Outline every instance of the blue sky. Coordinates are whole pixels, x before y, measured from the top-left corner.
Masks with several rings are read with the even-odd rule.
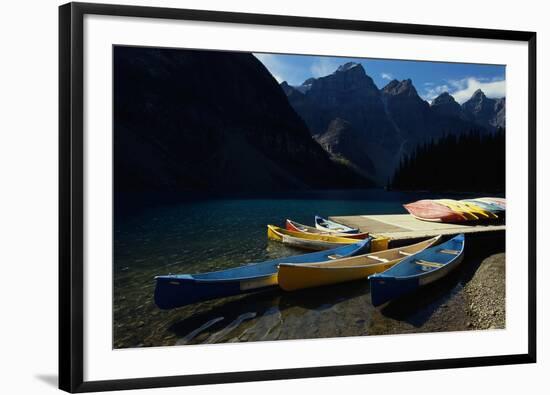
[[[286,81],[291,85],[299,85],[308,78],[313,77],[317,78],[333,73],[339,65],[352,61],[362,64],[367,74],[372,77],[376,85],[381,88],[393,79],[401,80],[410,78],[421,97],[430,101],[441,93],[447,91],[454,96],[459,103],[466,101],[477,89],[482,89],[488,97],[505,97],[505,66],[455,63],[431,62],[379,59],[330,57],[324,56],[266,54],[255,54],[255,56],[267,67],[270,72],[279,82]]]

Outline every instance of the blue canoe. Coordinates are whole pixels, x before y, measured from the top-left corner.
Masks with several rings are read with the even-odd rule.
[[[167,309],[179,307],[207,300],[230,296],[266,289],[277,285],[277,272],[279,263],[306,263],[324,261],[368,253],[370,250],[371,238],[369,237],[356,243],[333,249],[306,254],[280,258],[263,262],[219,271],[197,274],[164,275],[155,277],[156,285],[154,298],[157,306],[162,309]]]
[[[335,233],[345,233],[354,234],[359,233],[360,230],[356,228],[352,228],[347,226],[327,219],[317,215],[315,217],[315,225],[318,230]]]
[[[464,234],[460,234],[446,242],[427,249],[421,252],[406,258],[402,261],[386,271],[369,276],[372,304],[378,306],[398,297],[411,293],[422,286],[433,282],[445,276],[452,270],[462,261],[464,253]]]

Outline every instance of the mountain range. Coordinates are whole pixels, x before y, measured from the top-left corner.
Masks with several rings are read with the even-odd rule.
[[[309,78],[297,87],[284,82],[280,84],[293,108],[306,123],[313,138],[329,153],[333,160],[346,164],[365,176],[374,179],[382,185],[391,177],[403,155],[411,152],[420,144],[450,134],[461,134],[474,129],[488,134],[505,127],[505,98],[489,99],[481,90],[477,90],[470,99],[461,105],[447,92],[442,93],[430,103],[422,99],[410,79],[390,81],[385,87],[379,90],[360,63],[349,62],[338,67],[332,74],[318,78]]]
[[[474,128],[488,134],[505,125],[505,99],[489,99],[479,90],[461,106],[446,92],[429,103],[420,98],[411,80],[392,81],[380,90],[359,63],[345,63],[329,76],[307,79],[299,87],[277,82],[263,64],[250,53],[115,46],[114,51],[114,192],[162,192],[166,191],[249,192],[306,189],[361,188],[384,183],[391,177],[403,154],[412,152],[419,143],[451,133],[459,134]]]
[[[164,49],[116,46],[114,50],[114,164],[115,192],[210,191],[218,192],[237,191],[265,191],[314,188],[344,188],[370,186],[371,182],[348,167],[331,159],[329,154],[313,139],[306,124],[291,106],[284,92],[265,67],[252,54],[194,50]]]

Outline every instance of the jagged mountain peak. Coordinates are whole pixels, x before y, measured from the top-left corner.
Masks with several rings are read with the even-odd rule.
[[[443,92],[432,101],[431,106],[435,106],[445,104],[452,103],[456,103],[458,104],[452,95],[451,95],[447,92]]]
[[[467,101],[461,105],[465,108],[482,108],[479,106],[489,106],[493,105],[494,99],[489,99],[481,89],[477,89]]]
[[[319,100],[363,100],[366,96],[379,97],[380,93],[371,77],[367,75],[362,65],[358,63],[348,62],[338,67],[336,71],[326,76],[315,79],[309,86],[307,94],[315,97]]]
[[[354,62],[348,62],[344,64],[339,66],[335,72],[337,73],[340,72],[344,72],[349,71],[353,69],[355,69],[359,71],[363,71],[364,73],[364,69],[363,67],[360,63]]]
[[[454,97],[447,92],[443,92],[432,101],[430,106],[432,111],[439,116],[465,119],[462,108],[454,98]]]
[[[484,92],[480,89],[477,89],[473,94],[470,99],[471,100],[482,100],[486,98],[486,96]]]
[[[295,88],[302,93],[304,93],[304,94],[311,89],[312,86],[315,82],[316,80],[317,79],[312,77],[307,79],[299,86],[296,86]]]
[[[462,108],[467,115],[478,124],[479,124],[485,127],[489,130],[493,130],[499,127],[505,127],[505,105],[504,98],[498,99],[488,98],[481,89],[477,89],[473,94],[470,99],[462,104]]]
[[[400,83],[397,79],[393,79],[382,89],[384,92],[388,92],[394,90]]]
[[[290,85],[287,81],[283,81],[280,85],[286,96],[290,98],[291,97],[294,99],[298,100],[304,97],[304,92],[299,88],[303,88],[300,86],[294,86]]]
[[[288,84],[287,81],[282,81],[284,82],[280,83],[280,86],[288,97],[290,95],[295,91],[295,88]]]
[[[382,91],[386,94],[394,96],[400,96],[419,97],[415,87],[414,86],[411,79],[407,79],[401,81],[393,80],[384,87]]]

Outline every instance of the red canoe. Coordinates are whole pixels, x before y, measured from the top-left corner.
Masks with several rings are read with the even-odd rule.
[[[422,220],[436,222],[463,222],[467,220],[464,216],[443,205],[430,200],[421,200],[419,201],[403,205],[408,212],[415,217]]]
[[[349,233],[340,233],[326,232],[318,229],[314,227],[301,224],[291,220],[287,218],[286,223],[286,229],[289,230],[301,232],[306,233],[318,234],[322,234],[334,236],[343,237],[354,239],[365,239],[369,235],[367,232],[363,233],[357,233],[353,234]]]

